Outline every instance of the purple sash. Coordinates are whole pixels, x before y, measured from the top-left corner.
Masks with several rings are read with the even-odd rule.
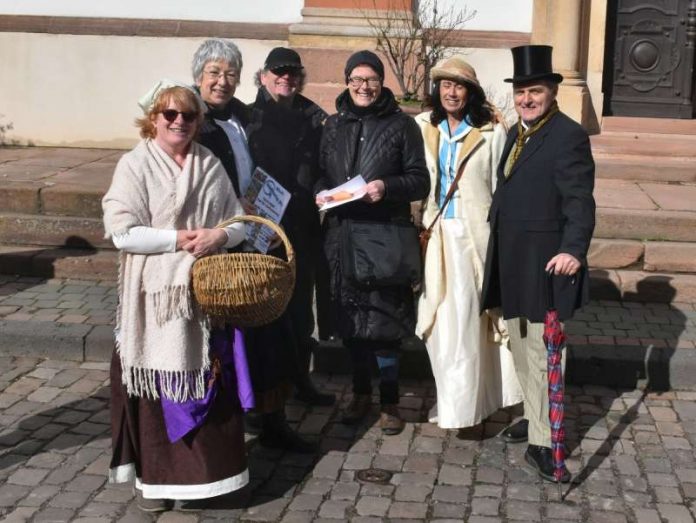
[[[202,425],[220,389],[229,393],[236,384],[237,394],[242,408],[247,411],[253,408],[255,404],[247,362],[243,332],[236,328],[229,327],[224,329],[216,329],[211,331],[210,345],[211,361],[219,360],[219,376],[213,376],[213,368],[206,374],[205,379],[210,384],[203,399],[194,399],[183,402],[177,402],[161,397],[160,399],[169,441],[174,443],[196,428]]]

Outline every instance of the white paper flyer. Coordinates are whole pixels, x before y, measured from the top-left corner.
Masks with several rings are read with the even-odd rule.
[[[255,207],[257,215],[267,218],[275,223],[279,224],[292,195],[279,183],[260,167],[256,167],[253,173],[244,198]],[[253,223],[246,223],[246,241],[261,253],[266,253],[275,233],[269,227]]]
[[[345,183],[332,189],[319,192],[317,195],[318,196],[330,199],[319,208],[319,211],[325,211],[343,204],[360,199],[366,194],[366,183],[362,176],[359,175]]]

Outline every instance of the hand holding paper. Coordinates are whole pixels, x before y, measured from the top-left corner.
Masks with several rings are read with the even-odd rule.
[[[319,211],[325,211],[340,205],[363,198],[367,191],[367,185],[362,176],[358,176],[335,188],[318,193],[316,200],[318,205],[320,205]]]

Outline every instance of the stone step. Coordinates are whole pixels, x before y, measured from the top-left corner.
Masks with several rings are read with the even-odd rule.
[[[118,273],[118,253],[114,250],[80,249],[62,247],[48,248],[14,245],[0,245],[0,273],[47,278],[62,278],[78,280],[99,281],[103,280],[116,281]]]
[[[613,239],[674,241],[679,242],[696,242],[696,212],[690,211],[684,211],[629,209],[598,207],[596,214],[596,224],[594,236],[598,238]]]
[[[635,133],[648,131],[655,134],[682,135],[696,135],[696,120],[686,119],[651,118],[606,116],[602,118],[602,133],[621,132]]]
[[[690,303],[696,301],[696,274],[683,274],[664,272],[648,272],[639,270],[613,269],[590,269],[590,294],[593,299],[608,300],[617,300],[637,302],[648,302],[669,303],[673,302]]]
[[[593,238],[588,255],[589,267],[601,269],[611,269],[634,268],[646,271],[658,271],[692,273],[696,273],[696,243],[660,241],[645,241],[597,238]]]
[[[63,247],[89,249],[104,248],[108,249],[114,247],[110,241],[103,239],[104,233],[103,223],[101,219],[66,216],[54,216],[0,212],[0,244],[13,245]]]
[[[694,360],[695,350],[681,349],[677,350],[673,347],[614,343],[598,344],[578,343],[571,340],[567,343],[567,355],[565,383],[578,385],[585,384],[600,385],[614,388],[619,387],[633,388],[646,382],[649,374],[652,390],[694,390],[693,373],[696,369]],[[425,347],[419,339],[407,339],[403,346],[400,362],[400,376],[404,378],[427,379],[431,376],[431,364]],[[339,342],[321,342],[315,356],[314,370],[329,374],[350,374],[352,368],[348,351]],[[568,321],[568,330],[572,332],[573,328],[572,323]]]
[[[595,153],[594,157],[596,165],[596,177],[606,179],[616,179],[634,181],[687,182],[696,182],[696,157],[651,157],[639,155],[634,155],[599,153]]]
[[[634,155],[649,157],[684,157],[691,158],[696,157],[696,135],[672,135],[652,133],[644,133],[602,132],[602,134],[591,136],[592,151],[597,154],[611,154]]]
[[[102,214],[101,200],[107,187],[95,186],[91,187],[76,183],[66,183],[54,184],[37,181],[5,181],[0,188],[0,212],[6,212],[30,214],[39,214],[93,218],[101,218]],[[113,169],[100,169],[94,176],[110,181]]]

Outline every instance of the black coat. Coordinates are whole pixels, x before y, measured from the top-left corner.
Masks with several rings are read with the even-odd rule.
[[[280,222],[296,252],[296,275],[292,298],[284,314],[273,323],[250,330],[252,350],[260,351],[261,356],[253,358],[255,364],[261,362],[261,372],[291,373],[295,382],[301,382],[307,375],[312,344],[311,337],[314,327],[312,305],[315,283],[315,271],[321,253],[319,213],[314,200],[313,187],[319,176],[319,148],[324,121],[327,115],[317,104],[299,94],[295,95],[291,106],[280,105],[272,98],[265,88],[261,86],[254,103],[250,106],[251,112],[246,130],[249,148],[253,161],[292,194],[288,206]],[[284,249],[279,248],[268,253],[285,258]],[[252,366],[253,372],[258,374],[259,366]],[[267,379],[271,383],[279,380]]]
[[[533,322],[542,322],[548,305],[547,281],[544,270],[548,261],[558,253],[568,253],[580,260],[583,268],[573,277],[553,276],[554,302],[562,320],[572,317],[574,311],[589,300],[589,282],[586,258],[595,223],[595,203],[592,195],[594,183],[594,165],[588,136],[581,126],[560,111],[528,140],[509,177],[505,178],[503,169],[517,135],[516,125],[509,133],[498,172],[498,183],[489,214],[491,228],[482,293],[484,309],[501,306],[506,319],[524,317]]]
[[[324,249],[329,265],[332,315],[341,338],[356,338],[378,340],[395,340],[414,335],[415,319],[412,288],[408,287],[382,287],[377,290],[369,290],[358,287],[342,277],[340,262],[341,221],[346,218],[369,221],[387,221],[410,218],[410,202],[426,198],[430,189],[429,176],[425,162],[422,136],[413,118],[401,112],[391,91],[383,87],[382,94],[367,111],[357,110],[351,105],[348,90],[339,95],[336,103],[338,112],[327,119],[322,140],[320,159],[322,176],[314,192],[335,187],[360,174],[368,182],[379,179],[385,183],[385,194],[382,200],[374,204],[358,201],[345,204],[327,212],[325,223],[325,236]]]
[[[233,185],[237,197],[241,197],[239,186],[238,175],[236,166],[234,153],[228,137],[224,130],[215,122],[215,119],[224,120],[228,120],[232,116],[236,117],[242,126],[246,127],[249,121],[250,111],[248,107],[236,98],[232,98],[225,108],[220,110],[209,107],[209,111],[206,114],[199,133],[198,142],[212,151],[214,155],[220,159]]]
[[[320,107],[310,100],[299,94],[295,95],[292,107],[287,107],[275,102],[265,88],[261,87],[251,108],[250,121],[246,128],[249,149],[255,164],[263,169],[291,193],[291,200],[281,222],[292,243],[300,250],[305,241],[319,242],[319,216],[314,200],[313,188],[319,178],[319,166],[318,157],[323,125],[327,115]]]

